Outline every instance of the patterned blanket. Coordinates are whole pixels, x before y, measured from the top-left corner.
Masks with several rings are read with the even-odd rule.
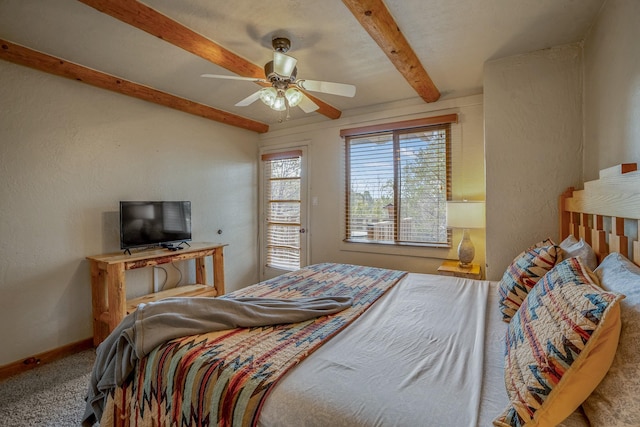
[[[353,298],[353,305],[339,313],[298,323],[261,327],[236,329],[180,338],[159,346],[138,364],[132,381],[116,389],[108,404],[101,425],[172,426],[256,426],[260,409],[267,395],[279,378],[354,320],[404,276],[405,272],[368,267],[340,264],[317,264],[240,290],[221,298],[253,297],[274,298],[297,298],[327,296],[347,296]]]

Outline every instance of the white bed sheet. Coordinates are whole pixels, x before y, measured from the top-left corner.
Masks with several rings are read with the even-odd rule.
[[[263,427],[348,426],[491,426],[494,418],[503,411],[508,402],[504,384],[503,367],[503,340],[507,325],[502,321],[498,310],[496,282],[478,281],[452,277],[410,273],[361,317],[284,376],[267,397],[258,424]],[[566,426],[588,426],[580,414],[576,412]]]

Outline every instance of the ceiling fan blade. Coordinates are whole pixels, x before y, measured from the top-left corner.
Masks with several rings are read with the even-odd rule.
[[[260,94],[261,90],[258,90],[258,91],[250,95],[244,99],[235,104],[235,106],[238,106],[242,107],[247,106],[251,104],[257,100],[260,99]]]
[[[305,113],[309,113],[315,111],[319,109],[319,106],[309,98],[307,96],[303,95],[302,99],[298,105]]]
[[[235,80],[239,80],[257,82],[266,82],[266,80],[262,79],[255,78],[249,77],[234,76],[226,75],[206,74],[202,74],[201,77],[210,78],[224,79]]]
[[[288,78],[290,77],[296,67],[297,59],[274,50],[273,71],[281,76]]]
[[[295,82],[299,87],[306,90],[330,94],[343,96],[348,97],[353,97],[356,92],[356,87],[353,85],[339,83],[327,82],[311,80],[299,80]]]

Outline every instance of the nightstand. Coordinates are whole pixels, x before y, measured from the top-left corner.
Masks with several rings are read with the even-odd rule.
[[[448,260],[443,262],[441,266],[437,270],[439,275],[448,276],[452,276],[471,279],[475,279],[482,280],[482,274],[481,269],[479,264],[471,264],[471,266],[467,268],[459,266],[459,261],[450,261]]]

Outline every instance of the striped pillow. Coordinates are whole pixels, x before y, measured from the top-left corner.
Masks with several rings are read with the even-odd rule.
[[[530,291],[535,285],[560,259],[560,249],[552,240],[547,239],[526,250],[517,256],[509,266],[505,272],[499,284],[499,306],[505,322],[509,322],[516,312]]]
[[[619,301],[624,297],[619,294],[602,290],[596,283],[594,277],[578,258],[569,258],[556,266],[533,288],[511,321],[506,334],[505,383],[510,402],[509,407],[492,423],[498,427],[531,425],[542,426],[555,426],[568,416],[584,401],[603,378],[610,366],[616,351],[621,326]]]

